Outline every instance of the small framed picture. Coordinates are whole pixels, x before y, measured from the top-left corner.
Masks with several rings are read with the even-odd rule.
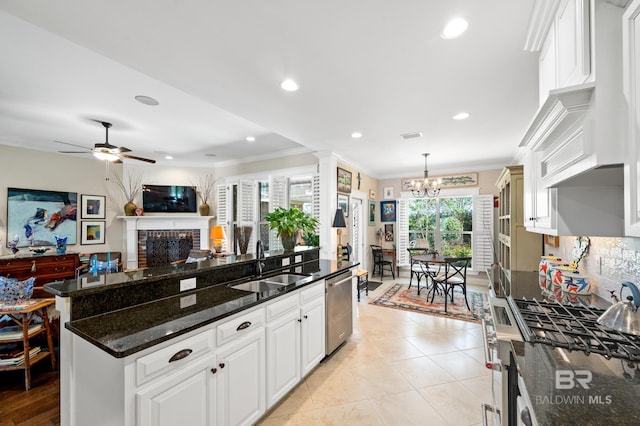
[[[81,221],[81,245],[101,244],[105,244],[105,221]]]
[[[375,226],[375,216],[376,204],[375,200],[368,200],[368,225],[371,226]]]
[[[394,225],[392,224],[385,224],[384,227],[385,230],[384,239],[387,242],[393,242],[394,240]]]
[[[348,217],[349,209],[349,197],[346,195],[341,194],[337,194],[337,206],[343,210],[345,217]]]
[[[352,173],[344,169],[337,167],[337,191],[345,193],[351,193],[352,185]]]
[[[389,186],[390,187],[384,187],[383,189],[383,193],[384,199],[393,199],[393,187]]]
[[[81,219],[105,219],[106,197],[98,195],[93,195],[81,194]]]
[[[376,194],[375,190],[371,189],[369,191],[369,199],[375,200],[376,198]]]
[[[396,222],[396,200],[393,201],[381,201],[380,204],[381,205],[380,212],[381,222]]]

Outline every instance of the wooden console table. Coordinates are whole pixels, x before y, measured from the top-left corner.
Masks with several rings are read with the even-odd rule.
[[[5,345],[11,343],[22,342],[22,351],[24,355],[24,361],[19,363],[4,365],[0,365],[0,371],[18,370],[23,369],[25,373],[25,387],[28,391],[31,386],[31,366],[49,357],[51,361],[52,368],[56,370],[56,361],[53,344],[52,334],[47,312],[47,307],[54,304],[54,299],[33,299],[24,303],[13,306],[5,305],[0,305],[0,317],[7,314],[19,328],[17,333],[15,327],[6,327],[0,328],[0,353]],[[46,333],[48,347],[48,351],[41,351],[31,356],[29,354],[31,348],[30,343],[30,339],[44,332]],[[40,317],[43,323],[41,327],[30,328],[35,317]],[[21,334],[19,331],[21,327]]]
[[[15,256],[11,255],[0,257],[0,276],[22,280],[32,277],[36,277],[33,293],[33,298],[46,298],[53,296],[42,289],[43,285],[52,282],[75,278],[76,270],[80,263],[78,253],[34,255],[30,253],[19,253]]]

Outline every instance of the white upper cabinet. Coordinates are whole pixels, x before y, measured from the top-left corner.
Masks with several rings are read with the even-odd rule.
[[[628,159],[624,169],[625,231],[625,235],[630,236],[640,237],[640,176],[638,172],[640,159],[640,150],[638,146],[640,142],[640,0],[635,0],[629,6],[625,12],[623,19],[623,57],[624,91],[628,107],[628,130],[626,151]]]
[[[539,68],[540,84],[539,89],[541,105],[545,102],[550,90],[582,84],[588,80],[591,74],[590,43],[589,0],[554,0],[548,7],[546,18],[542,13],[537,14],[540,28],[549,28],[540,49]],[[548,2],[542,1],[537,7],[541,7]],[[558,7],[555,13],[551,14],[554,7]]]

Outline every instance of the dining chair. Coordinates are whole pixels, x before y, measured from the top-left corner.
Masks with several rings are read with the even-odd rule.
[[[454,299],[454,293],[455,287],[460,287],[462,290],[467,308],[471,311],[467,298],[466,283],[467,285],[467,270],[472,258],[470,257],[445,257],[444,273],[433,277],[434,285],[434,289],[431,300],[432,304],[434,299],[436,291],[435,288],[440,287],[443,291],[445,299],[445,312],[447,308],[447,297],[449,295],[452,303]]]
[[[381,280],[383,279],[384,269],[387,266],[392,275],[393,279],[395,279],[395,273],[393,267],[392,261],[385,259],[383,254],[382,247],[377,245],[370,245],[372,251],[373,263],[374,267],[373,269],[372,276],[374,276],[377,268],[379,275],[380,273]]]
[[[422,248],[408,247],[407,250],[409,254],[410,262],[410,279],[409,288],[411,288],[412,284],[413,277],[415,276],[417,280],[418,292],[420,291],[420,282],[423,277],[428,278],[427,274],[421,262],[414,260],[414,256],[427,254],[427,248]]]

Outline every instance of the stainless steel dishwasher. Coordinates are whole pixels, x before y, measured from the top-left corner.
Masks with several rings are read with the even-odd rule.
[[[330,354],[338,348],[352,333],[352,273],[350,269],[334,277],[327,279],[325,283],[326,289],[326,355]]]

